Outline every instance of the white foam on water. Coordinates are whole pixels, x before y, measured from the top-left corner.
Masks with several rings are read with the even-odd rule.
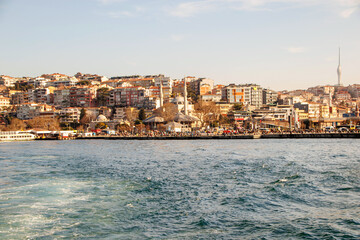
[[[15,187],[10,187],[5,190],[7,192],[0,193],[0,200],[22,200],[21,203],[2,205],[4,213],[2,217],[7,224],[0,226],[0,233],[6,238],[35,238],[45,236],[50,236],[57,232],[62,231],[63,229],[75,226],[80,224],[71,222],[58,224],[62,219],[65,213],[75,212],[74,206],[81,205],[81,201],[87,201],[91,196],[86,193],[82,193],[82,189],[88,188],[92,182],[81,182],[69,179],[50,179],[38,183]]]

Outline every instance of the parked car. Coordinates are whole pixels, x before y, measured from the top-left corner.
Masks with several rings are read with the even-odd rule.
[[[338,130],[338,132],[349,132],[349,129],[345,127],[340,127]]]
[[[328,132],[334,132],[335,128],[332,126],[327,126],[329,127],[325,127],[325,131]]]

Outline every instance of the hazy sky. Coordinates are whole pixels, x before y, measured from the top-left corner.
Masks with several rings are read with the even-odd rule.
[[[256,83],[276,90],[305,88],[317,85],[338,83],[336,74],[338,47],[341,46],[342,57],[343,81],[344,85],[360,82],[360,0],[116,0],[0,0],[0,74],[15,76],[36,76],[46,73],[58,72],[72,75],[79,71],[85,73],[95,73],[107,76],[138,74],[142,75],[162,73],[173,78],[188,76],[206,77],[214,79],[216,83]]]

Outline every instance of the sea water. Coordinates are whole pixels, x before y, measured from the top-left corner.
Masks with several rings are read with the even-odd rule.
[[[360,239],[360,139],[262,139],[257,140],[176,140],[170,141],[98,140],[50,141],[15,142],[0,143],[0,239],[290,239]]]

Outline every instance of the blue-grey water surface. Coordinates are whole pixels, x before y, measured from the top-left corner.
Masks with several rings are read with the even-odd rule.
[[[102,140],[50,141],[16,142],[0,143],[0,239],[231,239],[360,239],[360,140],[352,139],[279,139],[263,140],[252,140],[140,141]]]

